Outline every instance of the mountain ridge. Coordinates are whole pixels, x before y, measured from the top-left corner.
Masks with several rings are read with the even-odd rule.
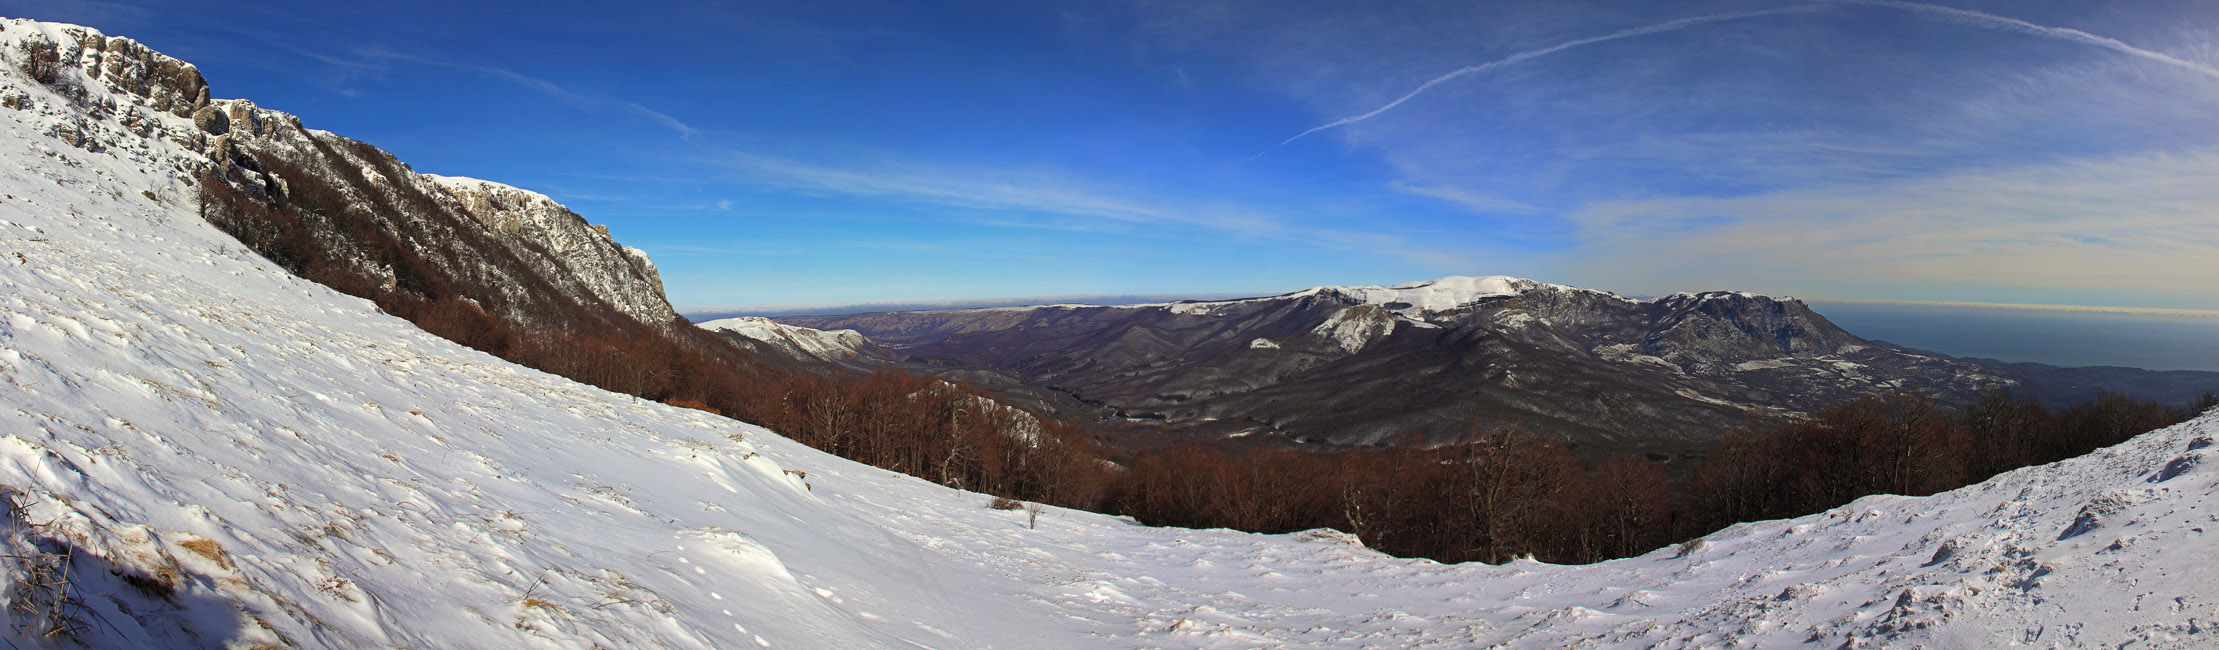
[[[2091,385],[2188,400],[2219,385],[2219,376],[2145,373],[2096,377],[2096,371],[2054,370],[1971,361],[1862,339],[1836,326],[1798,299],[1735,291],[1681,292],[1647,299],[1508,276],[1453,276],[1398,285],[1322,286],[1261,297],[1111,306],[1055,305],[775,318],[779,323],[854,331],[897,352],[879,361],[915,370],[956,373],[1003,392],[1032,392],[1035,405],[1069,415],[1088,413],[1109,427],[1182,430],[1205,439],[1266,433],[1294,440],[1347,445],[1380,444],[1422,430],[1428,443],[1453,442],[1474,421],[1518,424],[1600,452],[1699,453],[1704,443],[1749,420],[1776,420],[1869,393],[1916,389],[1959,403],[1988,390],[2035,387],[2059,400],[2088,398]]]
[[[668,328],[676,319],[652,262],[545,195],[485,181],[420,174],[381,149],[322,130],[307,128],[293,115],[260,107],[248,99],[212,99],[210,87],[193,65],[87,27],[9,19],[9,53],[16,67],[38,67],[49,81],[13,86],[0,103],[34,119],[44,131],[71,149],[128,157],[141,169],[160,169],[177,182],[148,190],[152,199],[195,204],[198,212],[296,272],[307,272],[357,295],[404,294],[411,300],[388,299],[384,306],[405,311],[431,308],[441,296],[459,293],[477,309],[538,329],[630,327]]]

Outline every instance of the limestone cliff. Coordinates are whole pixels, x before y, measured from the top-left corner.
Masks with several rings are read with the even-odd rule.
[[[0,25],[0,46],[17,72],[0,81],[0,108],[32,112],[56,143],[174,177],[178,184],[144,191],[149,200],[198,204],[202,215],[288,269],[395,309],[462,301],[519,329],[579,333],[635,328],[667,329],[680,318],[669,305],[656,270],[643,252],[623,245],[547,196],[497,183],[417,173],[383,150],[330,132],[303,127],[302,119],[239,99],[211,99],[209,86],[195,67],[132,41],[78,26],[9,19]]]

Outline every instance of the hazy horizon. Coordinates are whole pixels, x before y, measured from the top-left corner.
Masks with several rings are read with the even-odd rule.
[[[2118,366],[2157,370],[2219,371],[2219,345],[2219,311],[2131,309],[2102,306],[1805,299],[1814,311],[1858,337],[1958,357],[2066,366]],[[1008,297],[896,302],[702,307],[679,310],[694,322],[744,316],[770,317],[843,315],[865,313],[1028,306],[1055,304],[1121,305],[1198,300],[1219,300],[1276,295],[1280,293]]]

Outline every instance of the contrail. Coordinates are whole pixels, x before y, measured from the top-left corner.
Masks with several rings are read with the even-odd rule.
[[[1842,4],[1886,7],[1947,17],[1968,24],[2090,45],[2180,68],[2192,72],[2219,79],[2219,67],[2180,59],[2163,53],[2137,47],[2121,41],[2070,28],[2046,26],[2019,19],[1976,11],[1898,0],[1837,0]]]
[[[1718,14],[1675,20],[1566,42],[1543,48],[1516,53],[1496,60],[1460,68],[1427,81],[1408,93],[1371,111],[1311,128],[1283,141],[1280,147],[1317,132],[1363,121],[1392,109],[1442,83],[1461,77],[1491,70],[1507,65],[1577,47],[1637,36],[1673,31],[1704,24],[1760,16],[1812,10],[1817,7],[1811,5],[1796,6],[1747,12]]]
[[[1492,61],[1460,68],[1427,81],[1411,91],[1373,110],[1310,128],[1283,141],[1272,148],[1286,145],[1314,133],[1363,121],[1393,109],[1444,82],[1573,48],[1632,37],[1674,31],[1711,23],[1771,15],[1808,11],[1839,5],[1857,5],[1883,7],[1946,17],[1970,25],[2016,32],[2095,46],[2162,63],[2219,79],[2219,67],[2188,61],[2075,29],[2046,26],[2018,19],[1975,11],[1899,0],[1835,0],[1830,1],[1755,11],[1717,14],[1674,20],[1566,42],[1543,48],[1520,52]]]

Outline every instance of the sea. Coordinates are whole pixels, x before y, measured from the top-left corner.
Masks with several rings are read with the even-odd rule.
[[[2192,315],[2080,311],[2002,307],[1884,303],[1810,302],[1816,312],[1856,336],[1961,357],[1980,357],[2012,362],[2034,362],[2062,366],[2121,366],[2157,370],[2219,371],[2219,315]]]

